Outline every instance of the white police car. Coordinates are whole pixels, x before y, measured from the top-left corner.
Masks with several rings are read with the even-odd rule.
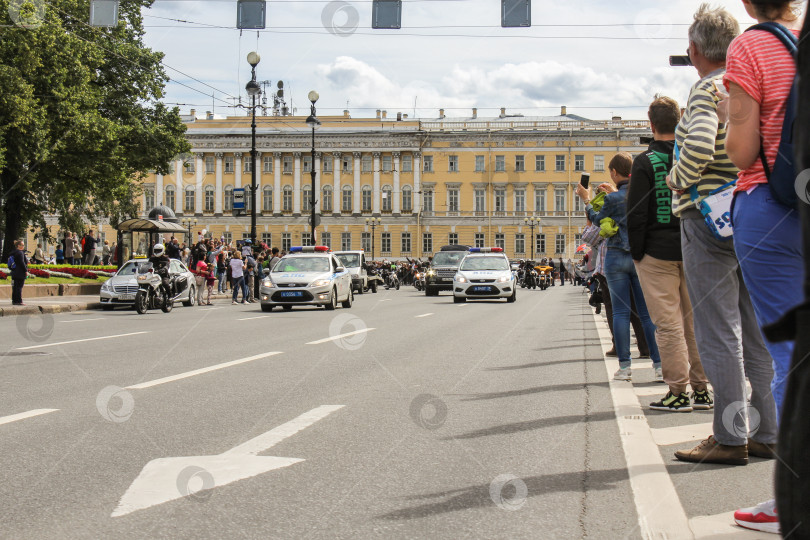
[[[469,299],[479,298],[483,299],[504,298],[510,303],[516,301],[516,289],[517,281],[511,270],[510,263],[502,248],[472,248],[462,261],[453,279],[454,303],[462,303]]]
[[[291,310],[294,305],[308,305],[323,306],[328,310],[334,310],[340,301],[345,308],[350,308],[353,301],[351,275],[325,245],[324,246],[292,247],[289,254],[284,257],[263,277],[260,289],[260,301],[262,311],[270,311],[276,306],[281,306],[286,310]]]

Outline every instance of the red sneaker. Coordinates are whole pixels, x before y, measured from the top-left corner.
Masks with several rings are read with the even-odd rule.
[[[747,529],[776,534],[780,534],[780,525],[775,500],[773,499],[768,501],[761,503],[751,508],[745,508],[737,510],[734,514],[734,519],[737,525]]]

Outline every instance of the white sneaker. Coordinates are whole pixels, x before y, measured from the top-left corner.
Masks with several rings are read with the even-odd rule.
[[[627,381],[631,380],[632,371],[630,367],[625,368],[621,368],[615,372],[614,376],[614,380]]]
[[[736,524],[747,529],[776,534],[780,534],[780,525],[775,501],[774,499],[761,503],[751,508],[745,508],[737,510],[734,514],[734,519]]]
[[[663,368],[659,367],[654,369],[655,373],[654,374],[654,382],[656,382],[663,383],[664,381],[662,369]]]

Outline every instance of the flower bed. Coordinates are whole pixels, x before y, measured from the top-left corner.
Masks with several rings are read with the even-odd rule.
[[[5,272],[0,271],[0,280],[6,280],[8,278],[8,274],[4,273]]]

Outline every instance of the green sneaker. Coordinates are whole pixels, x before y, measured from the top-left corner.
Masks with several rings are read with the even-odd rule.
[[[714,408],[713,400],[707,389],[702,391],[696,391],[692,393],[693,408],[696,410],[710,410]]]
[[[689,397],[685,392],[676,396],[670,390],[662,400],[650,404],[650,409],[655,410],[677,412],[693,412]]]

